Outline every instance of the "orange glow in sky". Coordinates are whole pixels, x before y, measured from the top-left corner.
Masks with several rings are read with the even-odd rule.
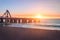
[[[47,16],[47,15],[35,14],[14,14],[16,15],[12,15],[12,17],[23,18],[41,18],[39,19],[48,18],[60,18],[60,16],[56,16],[50,15]]]
[[[44,16],[37,14],[39,15],[35,15],[34,18],[44,18]]]

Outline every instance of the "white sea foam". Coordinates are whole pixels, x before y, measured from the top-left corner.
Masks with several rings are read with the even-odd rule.
[[[15,23],[7,26],[12,27],[17,27],[28,28],[39,29],[51,30],[60,30],[60,27],[56,27],[50,26],[38,26],[35,24],[15,24]],[[55,25],[54,24],[54,26],[55,26]]]

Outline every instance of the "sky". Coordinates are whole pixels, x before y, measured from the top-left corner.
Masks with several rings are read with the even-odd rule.
[[[15,17],[20,16],[25,16],[23,17],[27,16],[40,15],[52,17],[60,17],[60,0],[0,0],[0,15],[4,15],[2,14],[8,9],[10,12],[12,16],[17,16]]]

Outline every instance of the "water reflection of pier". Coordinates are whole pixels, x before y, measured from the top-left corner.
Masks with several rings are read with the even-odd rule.
[[[0,23],[35,23],[40,22],[40,19],[38,18],[12,18],[10,13],[7,9],[6,11],[2,17],[0,17]]]

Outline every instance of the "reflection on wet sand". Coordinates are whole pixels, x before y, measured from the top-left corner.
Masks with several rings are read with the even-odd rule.
[[[0,40],[60,40],[60,31],[56,30],[47,30],[39,29],[27,28],[15,27],[3,27],[1,28],[0,26]]]

